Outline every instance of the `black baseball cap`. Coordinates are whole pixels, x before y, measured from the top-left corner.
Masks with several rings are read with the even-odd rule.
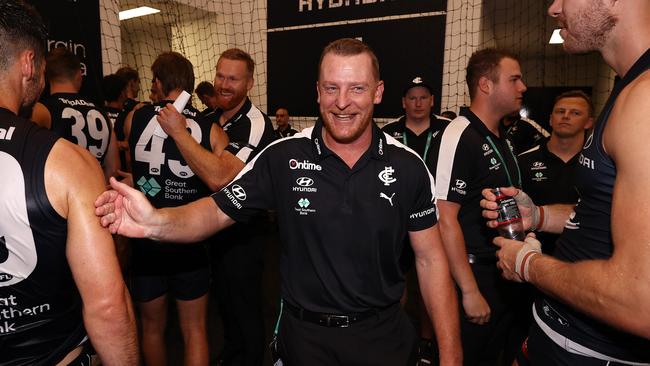
[[[426,88],[429,92],[429,93],[433,95],[433,90],[430,85],[427,84],[421,76],[416,76],[409,82],[403,92],[403,95],[406,95],[408,91],[412,88],[417,87],[422,87]]]

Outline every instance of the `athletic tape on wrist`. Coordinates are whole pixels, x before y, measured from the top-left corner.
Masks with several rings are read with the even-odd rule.
[[[520,278],[524,281],[528,281],[528,265],[531,258],[536,254],[541,254],[541,243],[536,239],[532,237],[526,237],[524,243],[517,253],[515,264],[515,271]]]
[[[531,198],[524,192],[522,190],[518,190],[517,194],[513,197],[517,203],[517,205],[525,207],[530,208],[531,212],[531,225],[529,229],[530,231],[534,231],[539,229],[542,225],[542,221],[540,215],[540,211],[539,207],[535,205]]]

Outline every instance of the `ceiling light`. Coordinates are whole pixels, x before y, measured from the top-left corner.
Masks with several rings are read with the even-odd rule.
[[[161,12],[160,11],[160,10],[153,8],[144,6],[136,8],[119,12],[119,21],[137,17],[153,14]]]
[[[562,44],[564,41],[562,37],[560,35],[560,29],[555,29],[553,32],[549,41],[549,44]]]

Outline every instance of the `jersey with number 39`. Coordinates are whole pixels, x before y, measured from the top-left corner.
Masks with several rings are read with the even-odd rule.
[[[55,132],[62,137],[86,149],[103,165],[105,156],[108,149],[111,136],[112,126],[108,117],[104,111],[89,100],[76,93],[55,93],[43,101],[51,116],[51,130]]]
[[[134,185],[143,192],[155,207],[173,207],[185,204],[210,194],[210,190],[186,163],[173,139],[167,136],[157,122],[157,113],[165,105],[172,101],[165,101],[158,104],[145,106],[135,112],[132,119],[129,141],[131,152]],[[182,113],[186,119],[188,129],[195,140],[206,149],[211,151],[210,137],[211,123],[204,119],[198,110],[188,105]]]

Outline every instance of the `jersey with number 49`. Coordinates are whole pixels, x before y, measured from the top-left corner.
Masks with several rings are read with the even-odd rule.
[[[108,149],[111,136],[112,126],[108,117],[104,111],[89,100],[76,93],[55,93],[43,101],[51,116],[51,130],[55,132],[60,136],[86,149],[103,165],[105,156]]]
[[[143,192],[155,207],[173,207],[188,203],[211,193],[208,187],[194,173],[186,163],[173,139],[165,134],[157,121],[157,115],[159,110],[168,103],[174,101],[164,101],[158,104],[145,106],[134,112],[130,131],[129,142],[131,149],[131,155],[134,185]],[[211,151],[210,134],[212,123],[204,119],[203,115],[196,109],[188,105],[182,113],[186,119],[188,129],[195,140],[206,149]]]

